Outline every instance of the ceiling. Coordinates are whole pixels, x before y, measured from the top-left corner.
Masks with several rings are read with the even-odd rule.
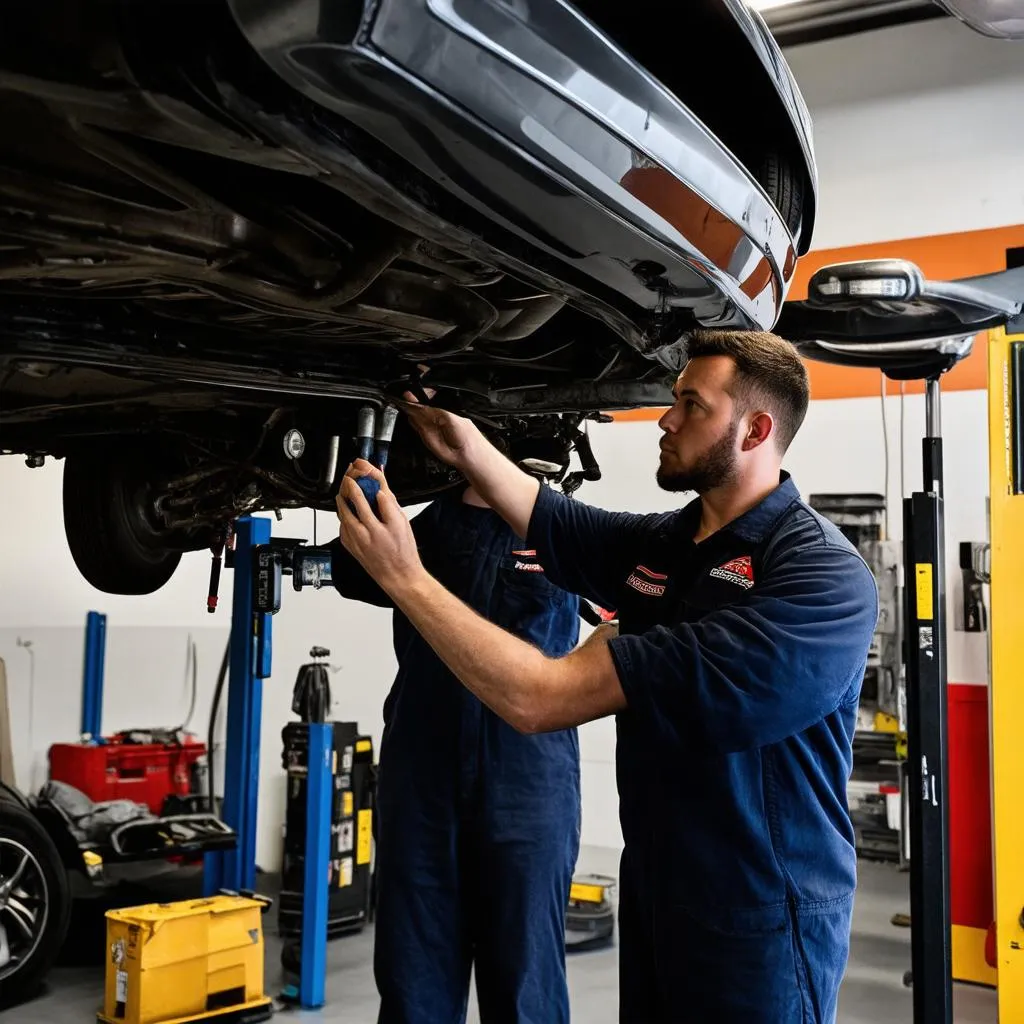
[[[749,5],[760,12],[766,23],[781,46],[792,46],[910,22],[948,17],[948,13],[931,0],[748,0]]]

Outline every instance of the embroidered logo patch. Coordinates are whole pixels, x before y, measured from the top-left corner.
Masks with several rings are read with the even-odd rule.
[[[516,571],[535,573],[544,573],[544,568],[537,560],[537,551],[534,549],[526,549],[522,550],[513,550],[512,555],[516,558],[513,564]],[[531,561],[523,561],[528,558]]]
[[[709,575],[713,578],[720,579],[733,583],[745,589],[750,589],[754,584],[754,578],[751,555],[744,555],[729,561],[711,571]]]
[[[660,597],[664,595],[666,588],[667,575],[655,572],[639,564],[628,578],[626,584],[645,596]]]

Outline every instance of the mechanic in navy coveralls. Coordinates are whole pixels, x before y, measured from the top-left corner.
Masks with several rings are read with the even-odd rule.
[[[695,491],[699,497],[674,514],[609,514],[542,488],[493,449],[471,422],[408,397],[407,414],[431,451],[457,468],[538,554],[551,579],[620,615],[618,635],[606,625],[564,658],[550,656],[479,617],[422,567],[407,520],[378,472],[364,461],[350,467],[339,497],[340,538],[466,686],[513,727],[531,736],[617,715],[617,768],[624,847],[620,871],[620,1021],[641,1023],[784,1024],[833,1021],[847,957],[856,874],[854,838],[846,800],[858,699],[879,604],[872,573],[839,530],[804,504],[781,461],[807,410],[809,393],[806,371],[794,348],[775,335],[755,332],[697,332],[689,343],[689,361],[675,384],[675,403],[661,419],[660,485],[669,491]],[[368,473],[383,481],[376,519],[354,479]]]
[[[459,682],[399,609],[392,630],[399,671],[385,703],[378,786],[377,881],[374,970],[381,1001],[380,1024],[456,1024],[465,1020],[472,965],[483,1023],[556,1024],[570,1020],[565,965],[565,917],[580,835],[579,749],[574,727],[524,736],[487,708]],[[534,551],[470,489],[437,498],[410,523],[420,557],[432,575],[477,613],[556,659],[572,651],[579,639],[579,598],[550,584]],[[390,608],[393,601],[335,541],[332,576],[341,595]]]

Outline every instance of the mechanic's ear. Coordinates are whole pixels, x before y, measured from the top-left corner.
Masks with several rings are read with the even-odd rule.
[[[742,444],[742,450],[748,451],[758,447],[771,437],[774,427],[774,423],[771,414],[764,412],[757,412],[752,417]]]

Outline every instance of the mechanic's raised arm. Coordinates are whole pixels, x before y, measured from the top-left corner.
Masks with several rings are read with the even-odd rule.
[[[493,446],[470,420],[441,409],[421,405],[407,392],[406,413],[431,453],[460,471],[483,499],[503,517],[516,533],[535,548],[549,578],[564,589],[590,599],[611,610],[616,610],[630,542],[648,517],[622,513],[612,513],[568,499],[540,485],[539,481],[522,471]]]
[[[514,728],[525,733],[548,732],[571,727],[621,710],[626,703],[607,644],[615,629],[606,624],[595,631],[588,641],[562,658],[549,657],[537,647],[484,618],[449,591],[425,569],[410,525],[381,471],[371,466],[366,473],[356,464],[346,473],[337,502],[341,543],[383,589],[456,676],[483,702]],[[375,516],[356,480],[369,474],[380,483]]]
[[[428,449],[439,459],[459,470],[482,498],[506,521],[519,537],[525,537],[539,489],[539,481],[525,473],[494,447],[483,435],[472,421],[442,409],[421,405],[407,392],[406,414]]]
[[[563,588],[594,601],[606,609],[617,611],[623,587],[640,549],[638,545],[650,521],[658,518],[626,513],[614,513],[571,499],[547,486],[540,490],[525,538],[538,557],[550,579]]]

